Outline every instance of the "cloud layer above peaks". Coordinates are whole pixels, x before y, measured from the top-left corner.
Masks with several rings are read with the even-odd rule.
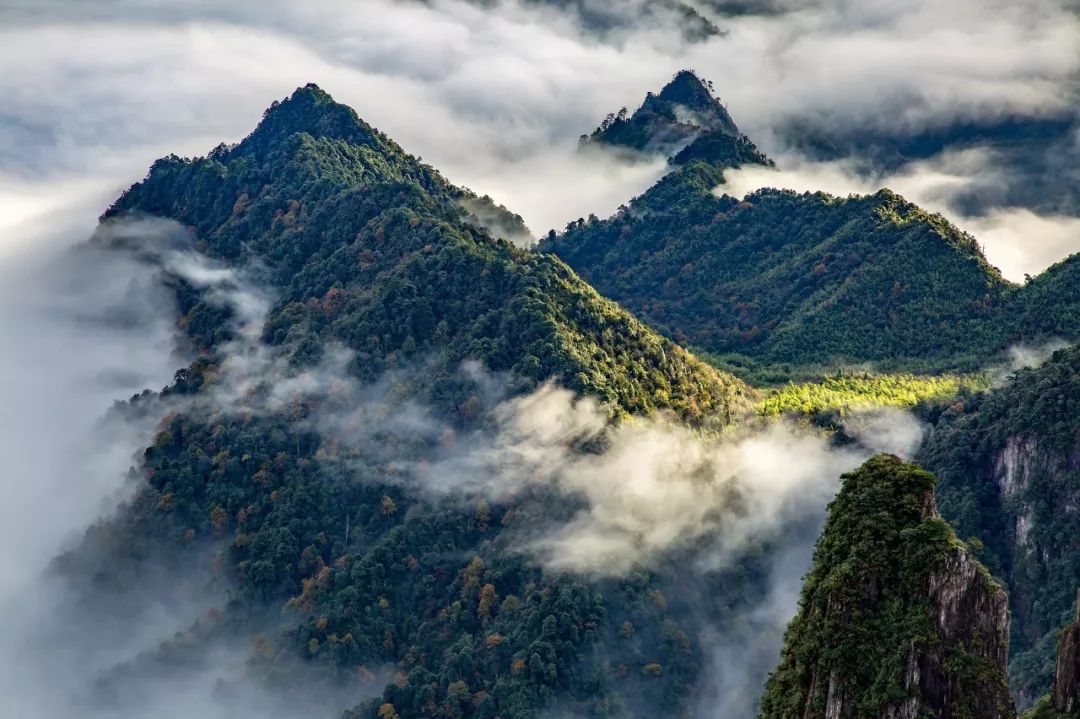
[[[300,85],[315,81],[449,177],[518,211],[537,233],[592,212],[604,216],[659,177],[662,166],[593,166],[574,151],[575,138],[591,130],[607,112],[638,104],[646,90],[659,88],[678,68],[691,67],[713,81],[741,128],[773,154],[783,154],[791,125],[841,132],[909,133],[963,122],[989,122],[1008,115],[1054,116],[1073,106],[1080,58],[1080,20],[1059,0],[886,3],[827,0],[806,4],[739,2],[740,12],[704,10],[725,32],[705,42],[687,42],[674,18],[612,27],[599,34],[582,23],[579,12],[562,12],[547,3],[371,0],[300,3],[186,3],[183,9],[151,0],[65,3],[15,2],[0,10],[0,89],[6,100],[0,115],[0,198],[20,216],[41,216],[44,198],[72,198],[88,187],[107,197],[141,176],[153,159],[170,152],[201,155],[220,141],[235,141],[252,129],[266,105]],[[642,1],[595,0],[582,6],[629,18],[644,11]]]

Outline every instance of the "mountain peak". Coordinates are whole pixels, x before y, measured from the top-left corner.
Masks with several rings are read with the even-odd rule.
[[[138,211],[170,217],[176,208],[176,194],[185,195],[193,208],[206,212],[194,199],[194,190],[189,184],[191,174],[198,174],[204,162],[214,163],[219,173],[222,166],[239,170],[243,165],[234,165],[233,160],[244,158],[249,168],[233,177],[234,182],[255,172],[261,173],[264,186],[280,179],[275,175],[288,165],[293,172],[326,179],[326,167],[295,161],[296,155],[311,140],[330,140],[341,146],[353,146],[344,160],[337,151],[322,154],[333,157],[339,171],[330,175],[345,183],[368,171],[374,171],[398,178],[408,176],[425,185],[446,185],[445,181],[435,172],[407,154],[388,137],[362,120],[353,109],[334,100],[332,96],[313,82],[296,89],[285,99],[272,102],[253,131],[237,144],[219,144],[204,157],[187,160],[173,155],[155,161],[144,180],[132,186],[111,206],[101,219],[129,211]],[[365,147],[383,159],[373,165],[355,151]]]
[[[671,81],[664,86],[657,97],[661,100],[681,104],[696,109],[703,110],[720,105],[719,101],[712,92],[711,82],[703,80],[697,76],[695,72],[687,69],[677,72]]]
[[[314,83],[310,83],[296,89],[286,100],[273,102],[264,113],[261,122],[240,145],[259,153],[289,136],[298,133],[306,133],[316,138],[326,137],[343,140],[356,144],[375,146],[379,144],[379,133],[361,119],[353,109],[335,101],[331,95]]]
[[[720,132],[738,137],[741,133],[728,112],[714,92],[712,82],[699,77],[693,70],[685,69],[678,72],[659,94],[647,97],[645,105],[661,103],[661,111],[671,109],[680,123],[698,127],[704,131]]]
[[[780,665],[769,679],[758,719],[798,716],[816,719],[847,716],[975,716],[987,719],[1012,719],[1017,715],[1006,682],[1009,628],[1006,595],[939,516],[934,501],[935,476],[892,455],[879,455],[845,477],[836,499],[830,505],[827,523],[815,550],[813,570],[806,577],[798,614],[787,630]]]
[[[594,143],[625,148],[647,154],[660,154],[670,157],[680,152],[696,141],[714,135],[732,139],[744,139],[735,123],[723,105],[713,92],[711,82],[702,79],[691,70],[681,70],[657,93],[649,92],[641,106],[629,117],[625,108],[618,113],[610,114],[591,135],[583,138],[584,143]],[[695,159],[714,160],[722,164],[732,164],[730,156],[711,157],[711,151],[729,143],[711,142],[708,154],[699,149],[693,153]]]
[[[264,119],[273,115],[282,114],[298,115],[303,114],[320,114],[326,112],[336,113],[345,112],[351,113],[355,119],[355,114],[349,107],[336,102],[330,94],[314,83],[309,83],[295,89],[286,99],[272,102],[268,109],[264,113]]]

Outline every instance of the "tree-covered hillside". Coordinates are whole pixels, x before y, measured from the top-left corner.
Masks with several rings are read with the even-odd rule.
[[[845,414],[883,407],[909,409],[922,405],[949,403],[970,396],[975,392],[989,388],[990,379],[984,375],[949,375],[918,376],[907,374],[838,374],[818,381],[801,383],[792,383],[770,390],[758,404],[758,412],[768,416],[795,414],[814,417],[833,415],[842,418]]]
[[[283,688],[312,668],[330,690],[353,696],[352,717],[527,718],[551,707],[596,716],[688,716],[707,658],[696,631],[702,610],[720,627],[726,612],[762,601],[764,571],[753,561],[696,576],[717,603],[705,611],[695,597],[678,592],[690,558],[604,580],[543,569],[525,549],[554,522],[567,521],[581,508],[577,500],[536,487],[494,498],[483,491],[483,467],[460,462],[459,452],[506,427],[497,407],[549,379],[599,401],[614,416],[669,410],[691,423],[721,428],[743,409],[746,387],[659,336],[597,293],[556,257],[522,251],[479,230],[459,205],[463,193],[316,87],[307,86],[271,109],[245,141],[192,160],[162,159],[104,215],[102,237],[123,237],[125,224],[146,214],[172,219],[187,228],[195,248],[229,267],[174,276],[183,328],[199,355],[159,397],[140,395],[118,412],[152,411],[160,404],[171,409],[133,473],[138,489],[116,517],[91,530],[84,545],[59,563],[69,575],[93,577],[79,586],[104,598],[136,590],[149,566],[181,578],[205,566],[231,597],[214,615],[136,665],[198,664],[212,637],[224,635],[252,643],[246,672]],[[199,282],[223,274],[272,296],[265,316],[244,317],[244,302],[222,302],[222,290]],[[597,451],[603,435],[581,443],[573,433],[552,439],[560,452]],[[101,683],[122,698],[135,665]],[[551,433],[541,405],[529,419]]]
[[[723,180],[722,169],[699,161],[673,172],[612,219],[573,222],[563,235],[548,238],[541,247],[560,256],[605,294],[619,301],[674,338],[716,354],[737,353],[772,362],[821,363],[918,357],[932,360],[974,353],[1003,342],[1003,332],[995,321],[1010,285],[983,258],[974,239],[886,190],[868,197],[836,198],[820,193],[800,195],[789,191],[761,190],[739,200],[712,192]]]
[[[827,195],[763,189],[740,200],[714,191],[723,184],[722,166],[714,162],[693,162],[674,171],[610,219],[573,222],[562,235],[550,234],[540,247],[561,257],[602,293],[618,301],[678,342],[718,355],[738,354],[766,364],[825,365],[871,361],[887,365],[973,367],[1012,342],[1075,336],[1080,329],[1074,260],[1059,263],[1023,288],[1010,284],[984,259],[976,239],[885,189],[871,196],[840,198]]]

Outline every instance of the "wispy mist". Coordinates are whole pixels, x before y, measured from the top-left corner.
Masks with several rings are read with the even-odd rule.
[[[0,609],[0,678],[8,710],[26,717],[71,716],[76,711],[69,701],[89,674],[82,671],[89,656],[79,656],[79,648],[86,648],[93,625],[88,618],[65,617],[55,611],[63,602],[63,588],[46,578],[50,563],[60,551],[74,544],[93,520],[112,511],[131,489],[125,480],[134,455],[145,444],[150,428],[146,423],[105,420],[105,413],[115,400],[166,382],[179,358],[175,356],[171,299],[131,258],[84,247],[74,251],[66,248],[85,228],[57,222],[35,234],[39,246],[8,254],[0,272],[0,385],[5,400],[0,415],[0,445],[5,458],[4,501],[0,507]],[[66,641],[58,646],[42,642],[58,623],[66,624]],[[124,638],[142,637],[145,627],[133,626]],[[119,643],[97,648],[93,655],[100,658]]]
[[[230,717],[255,714],[283,719],[311,711],[331,716],[367,696],[356,689],[345,693],[316,676],[292,674],[295,684],[285,695],[269,690],[252,676],[250,635],[212,631],[227,604],[229,586],[212,570],[214,546],[206,546],[181,565],[145,562],[137,572],[109,580],[101,571],[117,558],[97,549],[137,492],[140,474],[129,472],[151,440],[160,417],[186,407],[145,394],[134,405],[113,404],[148,389],[161,389],[189,359],[176,327],[177,311],[166,276],[179,277],[205,290],[208,300],[229,304],[237,320],[236,356],[253,351],[265,306],[253,285],[184,247],[187,232],[174,223],[149,219],[102,226],[88,245],[80,241],[90,233],[80,223],[33,226],[35,244],[17,244],[7,256],[0,275],[0,390],[6,399],[0,411],[0,448],[5,456],[4,497],[0,514],[0,683],[7,712],[30,719],[62,717]],[[269,614],[247,628],[272,634],[279,621]],[[228,375],[249,382],[253,366]]]

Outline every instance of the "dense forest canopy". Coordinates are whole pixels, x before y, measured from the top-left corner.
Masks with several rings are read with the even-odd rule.
[[[823,194],[762,189],[741,199],[722,194],[724,164],[705,159],[678,168],[611,218],[580,220],[541,242],[541,249],[558,255],[603,293],[619,301],[671,338],[714,355],[742,355],[764,364],[823,365],[867,362],[916,368],[977,368],[1012,344],[1074,337],[1078,331],[1075,256],[1056,265],[1022,287],[1008,282],[985,259],[976,240],[937,215],[929,214],[886,189],[870,196],[839,198]]]

